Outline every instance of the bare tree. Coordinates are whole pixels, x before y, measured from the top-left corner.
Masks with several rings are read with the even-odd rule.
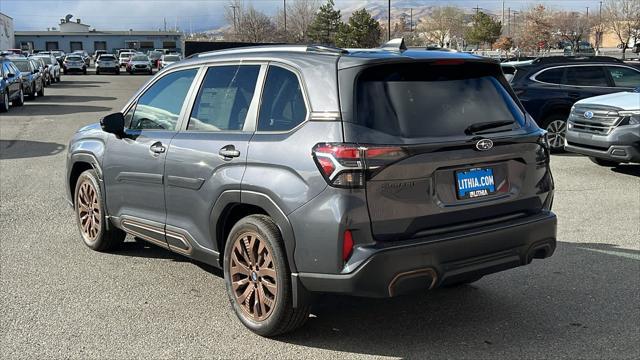
[[[309,27],[314,20],[317,12],[320,6],[320,0],[287,0],[286,19],[286,33],[284,30],[284,11],[279,10],[276,19],[276,25],[279,33],[282,33],[281,38],[287,42],[302,43],[309,43]]]
[[[542,5],[537,5],[525,11],[520,15],[515,38],[516,43],[520,49],[534,53],[539,53],[547,50],[550,48],[552,37],[552,15],[550,11]]]
[[[622,50],[622,57],[624,60],[626,50],[632,46],[631,41],[636,41],[640,32],[640,0],[605,0],[604,15],[609,28],[615,35],[619,41],[619,45]]]
[[[261,42],[270,42],[274,40],[276,33],[276,29],[271,19],[265,14],[255,9],[253,5],[245,6],[243,0],[234,0],[230,2],[229,7],[225,9],[225,17],[228,23],[232,24],[230,31],[231,35],[227,37],[237,41],[260,43]]]
[[[580,51],[580,42],[589,37],[589,36],[594,24],[593,18],[589,19],[585,14],[573,11],[558,11],[553,14],[552,19],[554,33],[561,42],[567,42],[571,43],[574,54]]]
[[[429,42],[438,44],[439,47],[448,47],[454,38],[461,36],[464,22],[464,13],[459,8],[450,6],[435,8],[430,17],[421,20],[416,29],[417,32]]]

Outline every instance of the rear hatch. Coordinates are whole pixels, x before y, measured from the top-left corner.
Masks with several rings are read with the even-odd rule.
[[[340,71],[345,142],[355,144],[360,150],[366,173],[363,180],[373,235],[377,240],[388,241],[409,239],[481,226],[527,216],[549,206],[552,181],[548,165],[548,153],[541,137],[542,132],[522,110],[497,64],[481,61],[450,59],[415,62],[389,63],[348,68]],[[350,82],[354,91],[344,91]]]

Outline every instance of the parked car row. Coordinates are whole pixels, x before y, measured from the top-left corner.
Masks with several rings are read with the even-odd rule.
[[[6,112],[10,110],[10,105],[17,106],[22,106],[26,99],[33,99],[44,96],[46,87],[61,80],[60,67],[54,56],[50,54],[38,54],[27,56],[13,52],[4,52],[0,56],[0,112]]]
[[[514,91],[528,112],[542,128],[546,130],[550,149],[554,152],[572,151],[590,156],[597,164],[608,165],[630,162],[640,162],[640,125],[637,118],[640,113],[640,93],[636,92],[640,85],[640,69],[615,58],[607,57],[569,57],[557,56],[519,62],[503,63],[502,68]]]

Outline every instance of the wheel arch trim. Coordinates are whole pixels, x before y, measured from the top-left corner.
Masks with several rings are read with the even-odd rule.
[[[289,270],[293,273],[298,272],[294,262],[295,238],[293,230],[288,218],[282,209],[267,195],[256,191],[226,190],[217,199],[212,209],[210,216],[210,236],[217,241],[217,228],[218,220],[227,215],[224,213],[228,210],[230,205],[236,204],[241,205],[250,205],[262,208],[274,222],[278,228],[282,236],[285,248]],[[222,249],[218,248],[217,251],[222,255]]]

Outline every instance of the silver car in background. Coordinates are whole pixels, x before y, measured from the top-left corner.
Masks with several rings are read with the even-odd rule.
[[[35,58],[39,58],[43,60],[45,64],[46,69],[49,73],[49,79],[48,83],[50,84],[54,82],[59,82],[61,78],[61,70],[60,65],[53,54],[38,54],[33,56]]]
[[[159,62],[158,68],[161,69],[165,67],[181,60],[183,60],[181,56],[177,54],[168,54],[162,56]]]
[[[592,97],[575,102],[568,120],[565,148],[568,151],[586,155],[595,163],[602,166],[612,167],[629,162],[640,163],[640,87],[633,92],[622,92]]]
[[[96,63],[96,76],[104,72],[112,72],[116,74],[120,74],[120,67],[117,59],[115,55],[111,54],[102,54],[97,58]]]

